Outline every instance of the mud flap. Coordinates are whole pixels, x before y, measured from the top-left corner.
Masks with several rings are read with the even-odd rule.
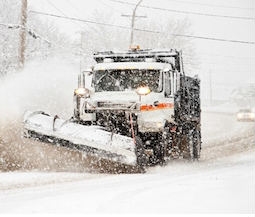
[[[24,125],[24,136],[28,138],[34,138],[41,141],[51,143],[56,145],[60,145],[65,146],[72,149],[80,150],[98,158],[108,160],[122,164],[134,166],[138,165],[137,164],[137,159],[135,151],[135,146],[134,142],[132,138],[116,134],[106,131],[102,127],[96,126],[86,126],[79,124],[75,123],[70,120],[65,121],[57,116],[52,117],[42,112],[33,112],[27,111],[24,115],[23,123]]]

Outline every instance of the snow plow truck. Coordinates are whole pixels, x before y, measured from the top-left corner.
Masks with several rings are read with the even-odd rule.
[[[24,133],[26,137],[57,145],[61,145],[73,149],[79,150],[98,159],[103,159],[123,165],[132,166],[142,169],[153,165],[164,164],[171,159],[181,158],[190,160],[199,159],[201,150],[200,83],[199,78],[185,75],[183,67],[183,62],[181,52],[174,49],[166,49],[160,50],[135,48],[122,52],[107,51],[95,53],[93,57],[96,63],[91,69],[81,72],[78,77],[78,86],[74,91],[73,101],[74,105],[74,112],[72,118],[68,120],[60,119],[57,115],[51,116],[41,111],[35,112],[27,111],[24,116]]]

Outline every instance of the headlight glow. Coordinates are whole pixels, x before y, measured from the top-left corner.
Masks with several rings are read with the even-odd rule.
[[[237,118],[242,118],[242,114],[237,114]]]
[[[250,118],[255,118],[255,114],[253,113],[251,113],[249,114]]]
[[[148,86],[141,86],[136,89],[136,93],[139,95],[148,95],[151,91]]]
[[[89,90],[85,88],[80,87],[80,88],[75,89],[75,91],[74,91],[76,95],[83,96],[87,96],[85,97],[89,96]]]

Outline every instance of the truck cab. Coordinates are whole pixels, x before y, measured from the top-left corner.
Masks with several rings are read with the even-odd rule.
[[[119,113],[123,112],[128,113],[133,113],[137,114],[138,132],[161,132],[166,121],[174,122],[173,118],[174,108],[174,97],[180,86],[180,77],[182,73],[178,64],[176,65],[176,59],[180,54],[175,50],[158,51],[148,50],[141,50],[139,51],[132,51],[125,53],[117,53],[111,52],[105,53],[97,53],[93,56],[97,62],[89,75],[85,72],[81,77],[87,76],[84,80],[90,79],[92,84],[88,87],[90,95],[78,97],[80,102],[76,104],[80,105],[76,108],[75,115],[80,121],[89,122],[98,122],[97,113],[110,112]],[[85,87],[85,85],[80,85],[79,89]]]
[[[179,93],[187,94],[184,90],[185,83],[190,83],[183,71],[181,52],[174,49],[160,50],[155,50],[151,49],[143,50],[136,49],[123,52],[115,52],[111,51],[94,53],[94,58],[96,63],[91,70],[81,73],[78,84],[78,88],[74,92],[74,117],[77,122],[88,125],[98,125],[103,127],[108,131],[127,136],[132,137],[136,143],[141,143],[141,149],[147,154],[149,158],[153,158],[152,162],[156,162],[167,154],[163,150],[169,146],[173,147],[173,135],[169,135],[169,131],[176,132],[178,125],[182,131],[180,118],[183,117],[179,110],[183,111],[187,108],[180,103],[184,98]],[[195,110],[199,110],[199,114],[196,115],[200,117],[200,109]],[[167,144],[164,140],[168,140]]]

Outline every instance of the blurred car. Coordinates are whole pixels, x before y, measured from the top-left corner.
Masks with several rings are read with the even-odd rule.
[[[237,120],[240,121],[255,121],[255,113],[253,112],[249,109],[240,109],[237,113]]]

